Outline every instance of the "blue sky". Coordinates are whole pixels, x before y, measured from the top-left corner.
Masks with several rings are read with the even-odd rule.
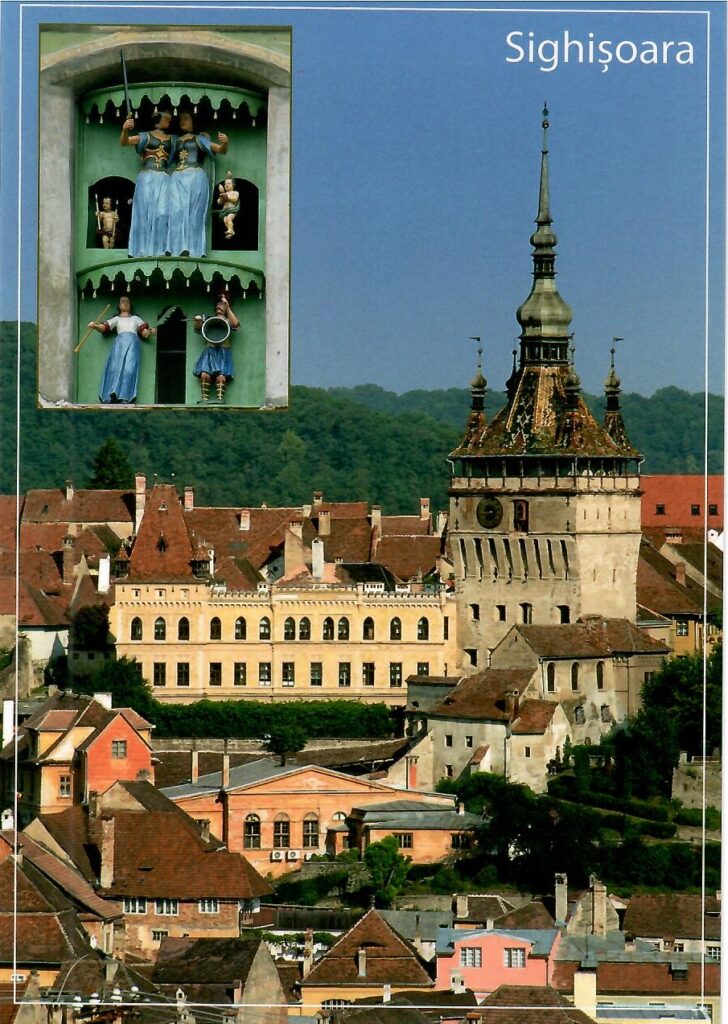
[[[552,213],[559,242],[558,288],[573,308],[577,366],[585,390],[600,390],[607,371],[611,336],[622,336],[617,368],[625,389],[648,394],[669,384],[700,392],[705,387],[707,78],[710,73],[710,391],[723,391],[725,11],[723,4],[631,5],[572,6],[562,12],[534,3],[530,12],[492,4],[366,5],[318,9],[302,4],[133,4],[57,6],[40,2],[23,4],[23,238],[21,316],[34,320],[36,40],[39,22],[281,24],[293,25],[292,382],[315,386],[375,383],[394,390],[466,386],[474,370],[472,335],[483,335],[485,372],[491,387],[502,389],[518,329],[514,312],[530,290],[530,246],[537,196],[543,99],[551,110]],[[623,55],[646,40],[692,42],[694,64],[597,63],[562,63],[549,73],[535,63],[506,61],[518,53],[505,42],[509,32],[534,33],[534,40],[564,39],[625,41]],[[2,0],[2,210],[7,238],[15,239],[18,202],[17,178],[19,3]],[[0,317],[15,320],[17,308],[13,253],[5,249]]]

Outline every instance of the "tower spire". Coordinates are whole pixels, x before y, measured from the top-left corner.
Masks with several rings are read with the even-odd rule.
[[[559,294],[555,284],[556,236],[552,229],[552,218],[550,207],[549,166],[548,162],[549,148],[548,132],[550,125],[548,108],[544,106],[542,124],[543,131],[536,230],[531,236],[533,268],[533,284],[529,296],[517,311],[516,316],[521,328],[521,366],[528,364],[568,365],[569,328],[572,317],[572,310]]]
[[[478,347],[477,351],[478,355],[476,375],[471,382],[471,389],[472,401],[471,406],[472,410],[479,412],[484,411],[484,402],[487,383],[482,371],[482,356],[483,350],[480,336],[471,336],[470,340],[472,340],[478,343]]]

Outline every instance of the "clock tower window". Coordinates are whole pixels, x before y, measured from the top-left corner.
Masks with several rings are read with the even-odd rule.
[[[527,532],[529,528],[529,515],[528,502],[523,500],[518,500],[513,503],[513,527],[515,531],[522,532]]]

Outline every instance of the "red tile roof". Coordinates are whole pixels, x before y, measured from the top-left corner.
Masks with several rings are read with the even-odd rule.
[[[554,927],[554,918],[547,908],[542,900],[537,899],[510,911],[496,919],[493,926],[499,929],[549,929]]]
[[[22,495],[18,501],[15,495],[0,495],[0,551],[14,551],[16,544],[16,527],[23,501]]]
[[[549,726],[558,706],[556,702],[534,699],[529,699],[519,703],[518,714],[513,723],[512,730],[513,734],[532,735],[542,735]]]
[[[194,579],[191,565],[197,545],[188,530],[175,486],[158,484],[154,486],[147,500],[141,525],[130,556],[128,579],[135,580],[173,581]]]
[[[134,520],[135,493],[129,490],[101,490],[83,489],[75,490],[71,499],[67,501],[65,489],[48,489],[44,490],[29,490],[26,495],[21,522],[52,523],[104,523],[115,522],[132,524]]]
[[[374,559],[389,569],[401,580],[408,581],[418,573],[425,576],[436,568],[441,553],[442,539],[437,535],[405,536],[383,536],[376,545]]]
[[[588,616],[575,623],[549,626],[514,626],[538,656],[555,658],[562,657],[595,658],[634,654],[665,654],[669,652],[668,648],[625,619],[605,618],[597,616]]]
[[[707,516],[708,526],[722,531],[724,518],[723,499],[723,475],[679,475],[642,475],[640,481],[642,492],[642,527],[682,527],[703,529],[705,511],[705,490],[707,478],[707,505],[717,505],[717,514]],[[699,514],[694,515],[691,510],[694,505],[699,506]],[[658,505],[664,506],[664,514],[658,513]]]
[[[425,535],[430,533],[431,526],[429,516],[426,518],[411,515],[409,516],[401,515],[403,516],[381,516],[381,532],[382,536],[402,536]]]
[[[468,1014],[468,1019],[479,1020],[486,1024],[593,1024],[593,1019],[580,1010],[575,1009],[573,1005],[550,986],[509,986],[503,985],[490,994],[472,1014]]]
[[[612,961],[601,959],[597,966],[597,990],[600,996],[613,995],[666,995],[671,996],[700,995],[702,974],[700,962],[684,962],[687,978],[682,978],[672,973],[670,961],[643,960],[619,958]],[[553,986],[560,991],[573,993],[574,975],[579,968],[579,962],[557,960],[554,965]],[[705,995],[718,995],[720,990],[720,964],[705,962]]]
[[[509,669],[488,669],[483,672],[465,678],[453,689],[443,701],[428,710],[428,716],[467,719],[509,721],[514,717],[506,710],[505,694],[516,689],[520,695],[524,692],[533,674],[531,670]]]
[[[376,910],[370,910],[345,934],[313,968],[300,987],[324,985],[367,986],[388,984],[433,987],[433,981],[426,969],[424,963],[411,946],[392,929]],[[365,950],[366,962],[364,976],[360,976],[358,968],[358,953],[361,948]]]
[[[640,549],[637,577],[637,601],[643,606],[657,613],[670,616],[681,615],[703,615],[704,588],[687,575],[684,584],[677,582],[675,564],[662,555],[647,543],[643,542]],[[708,593],[708,608],[720,605],[720,600]]]
[[[720,939],[720,901],[713,897],[706,897],[703,910],[703,898],[699,895],[675,893],[659,894],[638,894],[631,897],[628,903],[623,926],[625,933],[634,937],[674,939],[701,939],[704,929],[706,939]]]

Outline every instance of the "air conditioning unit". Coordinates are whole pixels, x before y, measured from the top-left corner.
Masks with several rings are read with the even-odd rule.
[[[300,859],[300,854],[298,850],[287,850],[287,860],[292,861]]]
[[[270,857],[271,861],[280,861],[284,860],[284,851],[280,850],[275,850],[271,852]]]

